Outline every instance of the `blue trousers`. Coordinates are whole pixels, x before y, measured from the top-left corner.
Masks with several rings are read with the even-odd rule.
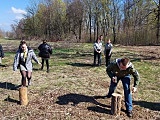
[[[125,103],[126,109],[127,111],[131,111],[133,109],[132,104],[132,96],[130,90],[130,79],[131,81],[130,75],[128,75],[122,78],[117,78],[117,83],[116,83],[111,80],[110,86],[109,89],[108,96],[109,96],[113,95],[111,94],[114,93],[114,89],[115,90],[117,85],[120,79],[122,82],[124,91]]]

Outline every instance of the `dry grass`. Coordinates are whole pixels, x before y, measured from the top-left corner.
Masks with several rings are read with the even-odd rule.
[[[41,67],[34,63],[34,68],[32,81],[32,85],[28,89],[29,104],[27,106],[23,106],[19,105],[19,93],[16,88],[20,83],[21,77],[19,71],[15,72],[12,71],[12,65],[15,52],[7,52],[5,59],[2,60],[6,66],[0,68],[0,93],[1,97],[0,108],[0,118],[7,120],[42,120],[46,119],[51,120],[94,120],[117,119],[128,119],[128,118],[123,110],[122,111],[120,116],[114,116],[110,114],[110,99],[95,99],[96,96],[102,96],[107,94],[108,88],[110,80],[106,74],[105,70],[104,59],[103,60],[103,65],[100,67],[92,67],[93,59],[92,44],[77,44],[50,43],[54,48],[53,50],[54,52],[50,60],[50,73],[46,73],[46,70],[40,71],[39,68]],[[118,46],[114,48],[114,53],[112,59],[126,55],[131,58],[135,66],[138,70],[141,76],[141,82],[139,86],[138,93],[133,94],[134,106],[133,112],[134,116],[133,120],[134,119],[160,119],[160,88],[159,84],[160,78],[159,73],[160,69],[155,62],[152,62],[152,60],[145,59],[146,54],[142,53],[138,51],[138,47],[133,50],[128,50],[131,48]],[[123,94],[121,83],[120,82],[116,91]],[[37,47],[38,43],[33,42],[31,45],[35,48]],[[2,39],[3,45],[7,45]],[[123,101],[123,107],[121,108],[125,109]],[[11,46],[16,46],[19,42],[16,44]]]

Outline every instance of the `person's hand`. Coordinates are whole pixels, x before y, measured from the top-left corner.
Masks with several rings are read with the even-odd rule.
[[[12,74],[15,75],[19,73],[20,72],[16,72],[19,70],[13,70]]]
[[[117,83],[117,77],[115,76],[116,77],[112,77],[112,81],[115,83]]]
[[[135,87],[134,88],[133,86],[132,91],[134,94],[137,90],[137,88]]]

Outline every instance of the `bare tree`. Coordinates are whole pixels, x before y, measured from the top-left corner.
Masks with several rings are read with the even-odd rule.
[[[83,18],[83,13],[84,11],[82,2],[79,0],[75,0],[75,1],[71,3],[68,7],[67,12],[68,19],[70,24],[69,23],[70,27],[69,27],[70,29],[76,37],[76,39],[79,39],[80,41],[81,37],[82,26]],[[77,31],[78,32],[78,36],[77,33]],[[77,30],[78,28],[78,31]]]

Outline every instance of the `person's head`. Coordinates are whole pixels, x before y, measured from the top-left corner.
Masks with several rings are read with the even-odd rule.
[[[20,42],[20,47],[22,44],[23,43],[25,42],[25,40],[22,40]]]
[[[27,47],[26,41],[22,40],[20,43],[20,48],[21,46],[22,51],[24,51],[28,48]]]
[[[47,41],[48,40],[43,40],[43,43],[46,43]]]
[[[121,65],[119,65],[121,70],[125,70],[129,67],[130,59],[126,57],[125,57],[121,59],[120,64]]]
[[[101,34],[96,41],[98,43],[102,41],[103,37]]]
[[[107,41],[107,43],[110,43],[111,42],[110,37]]]
[[[100,35],[99,38],[101,41],[103,39],[103,35]]]
[[[96,40],[97,44],[98,43],[102,41],[99,39]]]

